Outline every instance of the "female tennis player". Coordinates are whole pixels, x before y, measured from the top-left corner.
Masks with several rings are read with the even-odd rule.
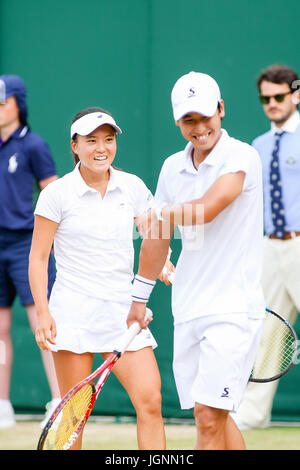
[[[62,397],[73,386],[91,373],[94,355],[99,352],[105,360],[113,350],[127,328],[126,319],[130,308],[134,260],[133,239],[134,222],[138,225],[138,217],[151,206],[152,195],[141,179],[134,175],[119,170],[112,166],[117,151],[117,135],[122,132],[111,115],[100,108],[87,108],[76,115],[71,126],[71,147],[76,165],[74,170],[47,187],[40,195],[35,209],[35,222],[29,269],[30,283],[39,318],[36,334],[36,341],[41,349],[52,350]],[[161,409],[161,380],[153,350],[157,345],[149,329],[144,329],[133,341],[114,369],[116,375],[128,393],[137,413],[137,433],[139,449],[165,449],[165,437]],[[57,275],[48,306],[47,299],[47,262],[53,241],[57,268]],[[73,448],[81,448],[81,439],[78,439]]]

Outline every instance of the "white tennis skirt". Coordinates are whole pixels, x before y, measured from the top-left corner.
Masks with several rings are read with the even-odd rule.
[[[110,301],[89,297],[84,294],[55,283],[52,290],[49,304],[50,312],[54,319],[56,324],[57,334],[55,341],[55,345],[51,345],[52,351],[67,350],[79,354],[87,352],[95,353],[110,352],[118,348],[118,343],[123,336],[127,328],[126,322],[130,307],[130,304]],[[157,344],[149,328],[142,330],[133,340],[127,348],[128,351],[135,351],[149,346],[156,349]]]

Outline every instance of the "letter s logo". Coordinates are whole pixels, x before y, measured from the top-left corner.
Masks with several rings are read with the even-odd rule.
[[[227,387],[225,387],[222,395],[220,396],[223,397],[228,397],[229,395],[229,388]]]

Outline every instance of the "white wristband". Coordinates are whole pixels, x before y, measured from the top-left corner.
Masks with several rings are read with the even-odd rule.
[[[148,279],[138,275],[136,275],[133,284],[132,296],[132,300],[136,302],[147,303],[150,297],[152,291],[156,283],[156,281]]]

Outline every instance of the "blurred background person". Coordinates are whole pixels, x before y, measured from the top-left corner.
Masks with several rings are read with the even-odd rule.
[[[264,228],[265,232],[264,249],[264,265],[262,282],[267,306],[285,317],[290,323],[294,324],[300,309],[300,159],[300,116],[298,110],[298,105],[300,96],[299,89],[300,84],[297,73],[289,67],[282,65],[271,65],[260,74],[257,80],[260,101],[264,112],[270,121],[272,129],[253,140],[253,145],[259,152],[263,167],[264,201]],[[265,384],[249,383],[242,403],[235,419],[241,429],[245,429],[269,426],[274,398],[278,384],[278,380]],[[271,330],[268,334],[273,335]]]
[[[9,427],[15,425],[15,417],[13,407],[10,400],[10,389],[13,354],[11,331],[12,306],[16,296],[20,298],[20,303],[26,308],[30,327],[34,332],[36,325],[36,311],[28,282],[28,259],[31,243],[34,219],[33,214],[33,192],[35,181],[41,190],[50,182],[58,178],[54,162],[48,147],[41,137],[31,131],[27,121],[26,87],[22,79],[15,75],[1,75],[0,80],[0,254],[0,340],[4,350],[5,359],[0,365],[0,428]],[[49,414],[57,404],[59,400],[59,391],[52,357],[49,352],[42,352],[42,357],[53,400],[46,405]],[[49,260],[48,277],[48,296],[55,280],[55,265],[52,255]],[[30,367],[30,363],[25,366]]]

